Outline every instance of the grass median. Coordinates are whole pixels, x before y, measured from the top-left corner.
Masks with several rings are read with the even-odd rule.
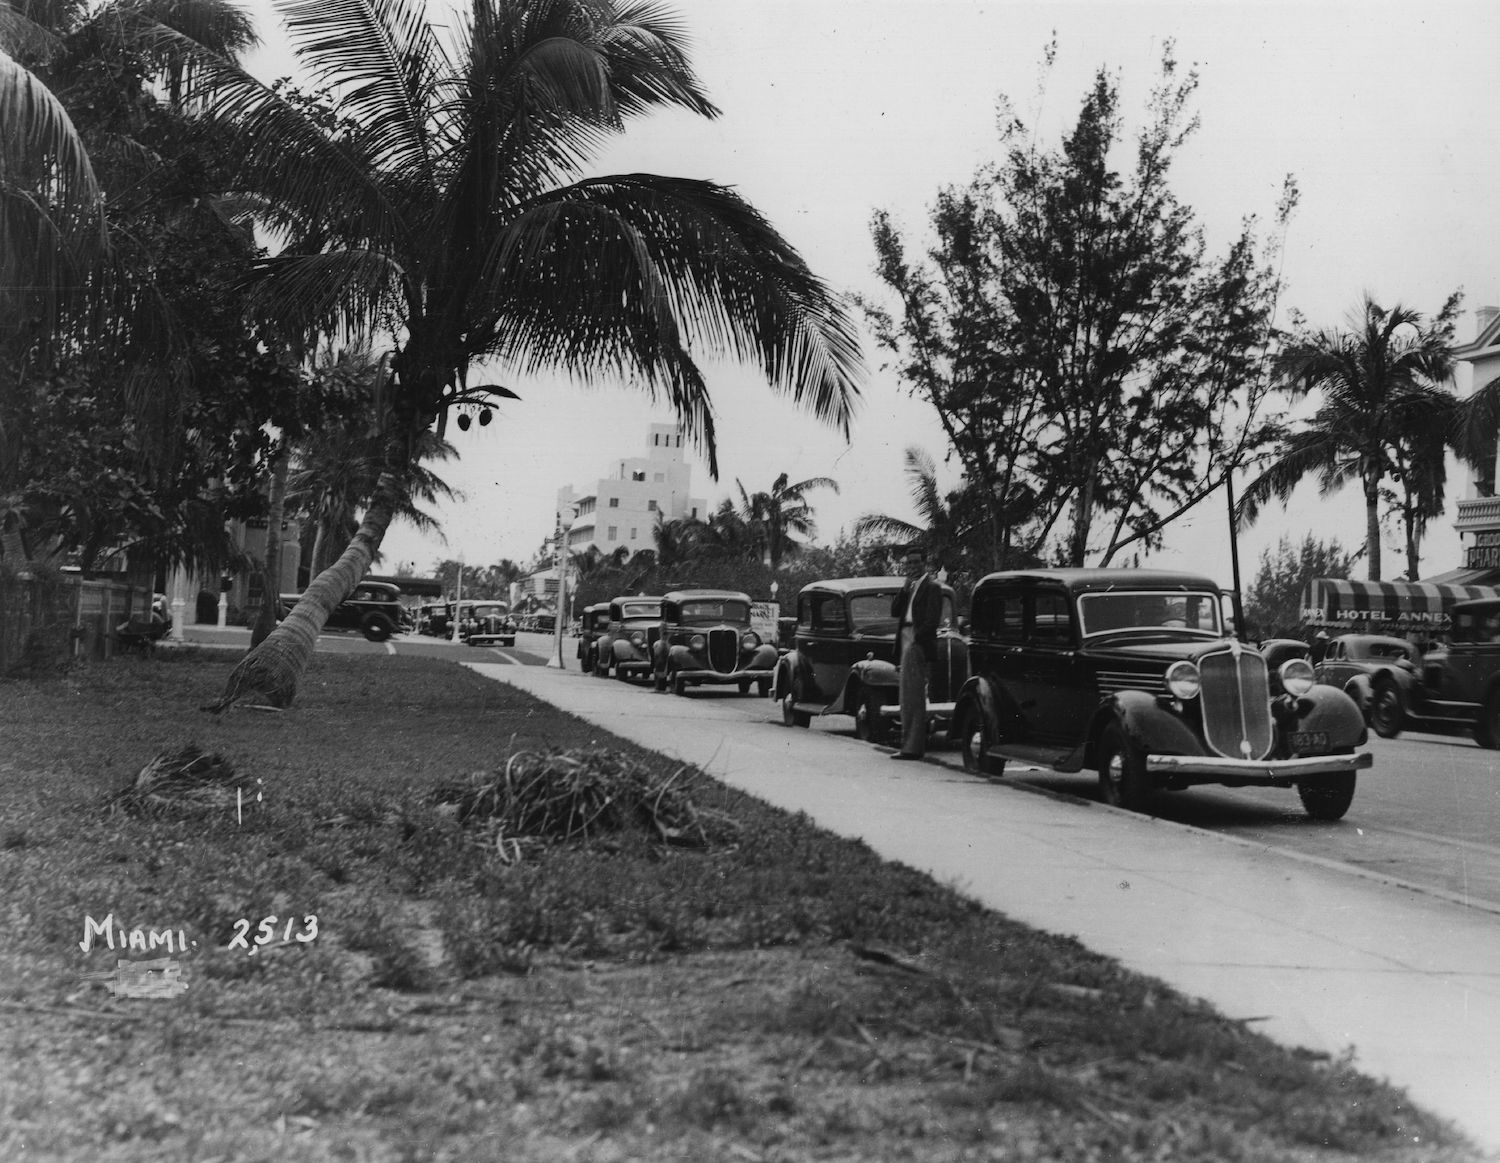
[[[316,655],[290,712],[237,709],[215,718],[192,709],[221,683],[232,654],[182,649],[0,686],[0,896],[7,913],[0,1009],[0,1158],[147,1160],[756,1160],[1472,1160],[1480,1156],[1449,1127],[1341,1060],[1292,1051],[1069,940],[1039,933],[987,911],[928,878],[505,686],[440,660]],[[175,960],[184,985],[170,997],[118,997],[119,961]]]

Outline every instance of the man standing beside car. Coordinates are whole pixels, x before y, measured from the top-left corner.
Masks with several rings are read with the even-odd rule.
[[[897,656],[902,733],[901,747],[891,758],[901,760],[919,760],[924,755],[927,729],[926,689],[932,661],[937,651],[937,635],[943,612],[942,588],[927,567],[924,549],[916,545],[907,547],[904,557],[905,584],[892,603],[892,616],[897,618]]]

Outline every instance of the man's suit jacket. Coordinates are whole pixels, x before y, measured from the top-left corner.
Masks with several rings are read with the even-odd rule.
[[[919,580],[908,579],[892,603],[892,615],[898,619],[897,652],[899,658],[901,644],[899,630],[901,619],[908,622],[913,626],[914,640],[930,660],[937,651],[937,634],[942,618],[944,602],[942,586],[931,574],[925,574]]]

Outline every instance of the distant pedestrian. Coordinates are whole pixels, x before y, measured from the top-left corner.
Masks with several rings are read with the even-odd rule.
[[[937,651],[937,634],[942,620],[944,603],[941,585],[929,570],[924,550],[916,545],[906,549],[903,564],[907,581],[893,601],[891,613],[897,620],[897,649],[902,735],[900,749],[892,755],[893,759],[913,760],[922,758],[925,751],[927,728],[926,690],[932,663]]]
[[[1311,663],[1315,666],[1322,662],[1330,647],[1330,638],[1326,630],[1319,630],[1311,643],[1310,658]]]

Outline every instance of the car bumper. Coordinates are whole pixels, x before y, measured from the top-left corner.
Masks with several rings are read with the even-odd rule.
[[[674,676],[691,682],[713,684],[732,684],[765,680],[769,682],[773,676],[773,669],[768,667],[741,670],[731,673],[726,673],[705,669],[679,669],[672,672]]]
[[[515,634],[498,634],[494,635],[472,634],[465,640],[471,645],[488,645],[495,644],[507,646],[513,646],[515,642]]]
[[[1185,776],[1206,776],[1221,780],[1253,780],[1282,781],[1308,776],[1346,773],[1369,768],[1373,765],[1373,755],[1365,753],[1302,757],[1280,760],[1245,761],[1213,756],[1147,755],[1145,763],[1148,772]]]
[[[927,702],[926,707],[928,719],[951,720],[956,707],[956,702]],[[899,718],[900,712],[900,703],[882,704],[879,709],[882,715],[894,718]]]

